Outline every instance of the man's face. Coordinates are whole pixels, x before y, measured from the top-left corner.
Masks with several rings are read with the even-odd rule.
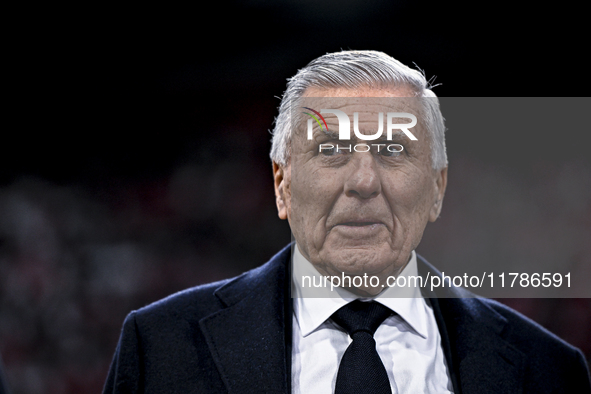
[[[411,252],[419,243],[427,222],[436,220],[439,214],[446,184],[447,169],[436,171],[431,166],[429,136],[424,127],[417,99],[370,99],[377,97],[413,97],[412,93],[404,88],[385,90],[361,89],[357,90],[341,89],[321,90],[310,88],[303,97],[320,97],[313,99],[318,111],[322,108],[338,109],[348,114],[353,127],[353,112],[359,113],[359,129],[362,134],[374,134],[378,128],[378,112],[384,112],[384,136],[386,135],[386,112],[410,112],[417,116],[418,124],[410,130],[418,139],[414,142],[401,133],[391,141],[359,141],[352,132],[350,141],[339,141],[315,127],[313,140],[308,140],[302,127],[292,135],[291,157],[288,165],[284,168],[274,164],[275,186],[279,216],[283,219],[287,218],[301,253],[324,275],[375,275],[384,280],[390,275],[397,275],[409,260]],[[393,153],[382,147],[378,153],[376,146],[368,152],[354,152],[323,149],[319,152],[319,144],[350,145],[395,142],[405,147],[401,154]],[[338,119],[332,115],[325,115],[329,131],[338,131]],[[370,289],[369,293],[377,293],[382,289]],[[405,123],[407,119],[394,123]]]

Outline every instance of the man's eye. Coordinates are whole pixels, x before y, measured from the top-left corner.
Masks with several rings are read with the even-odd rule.
[[[404,149],[402,145],[398,144],[389,144],[379,150],[380,155],[388,157],[396,157],[400,155]]]
[[[336,148],[334,147],[324,147],[320,149],[321,154],[322,154],[326,156],[332,156],[336,154]]]

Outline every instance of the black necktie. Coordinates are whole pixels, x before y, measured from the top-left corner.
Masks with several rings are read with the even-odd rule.
[[[336,383],[335,394],[358,394],[362,393],[381,394],[392,394],[387,373],[376,349],[376,344],[373,335],[382,322],[392,313],[390,309],[376,302],[363,302],[356,300],[341,308],[331,316],[332,320],[345,329],[352,338],[352,342],[346,350],[340,362]]]

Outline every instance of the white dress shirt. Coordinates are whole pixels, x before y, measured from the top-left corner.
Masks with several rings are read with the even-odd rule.
[[[395,314],[387,318],[377,330],[374,336],[378,353],[386,369],[393,393],[453,393],[453,388],[441,343],[440,335],[432,309],[421,295],[419,288],[405,288],[409,297],[401,298],[396,293],[400,288],[388,288],[372,299],[390,308]],[[364,301],[371,298],[361,298],[342,288],[335,292],[320,288],[313,290],[324,292],[323,296],[313,298],[303,297],[301,282],[304,275],[320,275],[313,265],[305,259],[296,247],[294,253],[293,278],[294,285],[293,298],[292,394],[323,394],[334,393],[338,369],[341,358],[352,340],[347,333],[328,318],[341,307],[358,298]],[[418,275],[416,255],[413,250],[410,261],[399,275],[403,276]]]

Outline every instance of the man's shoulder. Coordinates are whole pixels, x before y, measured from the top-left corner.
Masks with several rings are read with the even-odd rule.
[[[236,279],[241,276],[236,277],[196,286],[180,291],[138,309],[132,312],[137,318],[144,319],[148,318],[153,319],[168,319],[186,316],[189,311],[193,316],[205,315],[214,312],[223,306],[220,301],[215,295],[216,290]]]
[[[444,329],[452,351],[456,355],[463,386],[475,388],[482,386],[482,379],[489,377],[490,384],[505,384],[494,375],[487,375],[484,370],[498,375],[502,370],[505,378],[513,374],[514,378],[504,381],[511,387],[510,381],[522,380],[523,392],[591,392],[589,372],[582,352],[521,313],[496,300],[480,297],[463,288],[451,286],[437,289],[441,291],[427,294],[439,318],[440,329]],[[423,258],[419,258],[419,270],[423,274],[442,275]]]
[[[290,246],[288,245],[264,264],[234,277],[196,286],[175,293],[132,312],[134,319],[147,322],[162,321],[172,322],[180,319],[184,320],[189,319],[196,320],[212,314],[230,304],[237,301],[240,297],[254,291],[264,291],[267,285],[265,281],[281,275],[285,270],[285,261],[289,254]],[[275,282],[271,279],[270,282]]]
[[[527,392],[541,392],[542,386],[549,391],[564,392],[591,392],[589,372],[585,358],[581,350],[568,343],[537,323],[513,309],[495,300],[482,298],[474,300],[493,310],[507,321],[500,334],[504,341],[504,346],[508,349],[512,349],[507,354],[513,354],[517,352],[523,355],[527,373],[524,377],[524,387],[535,388]],[[514,362],[520,359],[515,358]]]
[[[500,302],[492,299],[482,298],[478,298],[478,301],[490,308],[507,320],[507,324],[505,326],[503,334],[511,343],[522,351],[528,353],[541,350],[546,353],[555,354],[560,351],[570,353],[574,356],[579,350],[544,327],[521,313]]]
[[[523,314],[496,300],[478,296],[464,288],[452,286],[445,293],[445,299],[439,299],[439,303],[449,322],[457,328],[461,328],[472,331],[486,328],[490,331],[498,334],[514,347],[527,354],[567,354],[574,356],[579,353],[579,350]],[[422,257],[418,256],[420,270],[429,270],[432,274],[441,275],[438,270]]]

